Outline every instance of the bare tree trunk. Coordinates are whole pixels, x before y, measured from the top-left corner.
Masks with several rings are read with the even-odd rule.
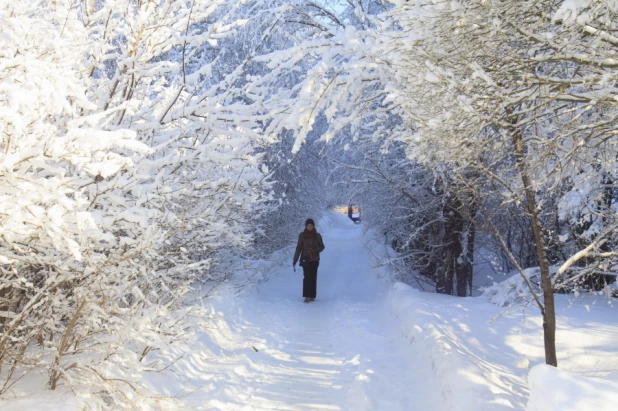
[[[468,264],[463,255],[462,245],[460,240],[459,245],[459,253],[454,259],[456,278],[457,283],[456,288],[457,296],[464,297],[468,296],[467,290],[469,274],[468,269]],[[460,235],[460,239],[462,238],[462,235]]]
[[[456,291],[458,296],[466,296],[466,284],[465,265],[461,258],[463,250],[462,243],[462,233],[464,225],[464,219],[461,213],[461,202],[455,195],[451,195],[445,207],[446,220],[445,225],[445,242],[447,245],[447,254],[440,272],[437,285],[437,292],[452,295],[453,293],[455,278],[457,281],[457,286]]]
[[[466,244],[466,280],[468,288],[468,295],[472,295],[473,268],[475,245],[476,227],[474,223],[470,222],[468,229]],[[471,205],[470,216],[470,220],[473,221],[476,216],[477,211],[477,207],[474,199]]]
[[[451,231],[451,243],[449,247],[451,248],[453,255],[453,259],[452,263],[456,282],[456,295],[462,297],[467,297],[467,269],[465,260],[463,255],[463,233],[465,222],[461,209],[462,205],[461,201],[455,196],[453,196],[452,206],[450,210],[451,218],[451,223],[449,228]]]
[[[556,328],[554,297],[549,270],[549,266],[536,201],[531,182],[526,165],[523,140],[521,132],[517,127],[513,127],[512,132],[518,169],[523,183],[526,199],[527,207],[536,245],[536,250],[540,268],[542,283],[544,302],[544,308],[542,311],[543,321],[545,354],[546,364],[557,367],[556,344],[555,338]],[[515,123],[516,119],[514,117],[511,124]]]
[[[453,257],[452,259],[453,254],[451,249],[447,249],[447,253],[439,272],[438,272],[436,284],[436,292],[438,293],[451,295],[453,287]]]
[[[604,228],[608,223],[608,216],[612,214],[612,205],[614,202],[614,182],[610,174],[606,173],[603,179],[603,194],[601,208],[602,220]],[[598,279],[598,289],[602,289],[616,280],[615,276],[600,275]],[[605,241],[600,247],[601,252],[610,252],[614,245],[609,241]]]

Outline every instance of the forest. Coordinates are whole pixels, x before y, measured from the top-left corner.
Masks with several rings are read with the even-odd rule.
[[[393,278],[425,291],[467,298],[476,294],[477,267],[484,262],[500,275],[518,274],[519,287],[513,300],[524,298],[542,317],[545,363],[557,366],[555,295],[597,295],[613,303],[618,295],[618,218],[618,3],[614,0],[185,0],[1,0],[0,11],[0,399],[32,372],[46,375],[40,390],[87,384],[105,393],[103,403],[128,404],[141,388],[133,373],[161,371],[179,359],[155,356],[165,346],[186,344],[211,317],[199,302],[254,263],[292,246],[307,215],[318,219],[331,208],[354,203],[362,209],[362,228],[394,252],[375,258],[392,272]]]

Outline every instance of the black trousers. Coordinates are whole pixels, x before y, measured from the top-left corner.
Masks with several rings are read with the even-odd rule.
[[[313,261],[315,262],[310,262],[303,267],[304,278],[303,281],[303,297],[316,298],[317,276],[317,272],[319,264],[319,261]]]

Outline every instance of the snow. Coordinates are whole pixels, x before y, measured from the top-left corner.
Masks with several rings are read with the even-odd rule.
[[[553,17],[553,21],[559,20],[563,20],[567,23],[571,22],[576,21],[581,24],[585,24],[587,23],[585,15],[579,14],[581,10],[589,7],[592,0],[565,0],[561,6],[557,10]]]
[[[78,410],[82,409],[80,399],[74,397],[68,392],[62,390],[56,391],[48,391],[38,392],[33,397],[32,392],[37,391],[34,387],[29,396],[25,397],[8,400],[0,400],[0,408],[4,411],[13,411],[36,410],[55,411]]]
[[[391,292],[389,298],[393,313],[400,319],[402,332],[410,340],[411,355],[421,358],[426,358],[432,365],[441,388],[447,398],[447,410],[492,410],[523,409],[527,393],[525,379],[527,371],[516,369],[515,364],[520,354],[509,348],[504,339],[512,325],[500,320],[488,325],[492,316],[500,312],[499,308],[487,303],[480,298],[471,298],[463,299],[447,296],[421,292],[399,282]]]
[[[529,411],[539,411],[553,409],[558,409],[566,411],[585,411],[589,410],[602,411],[608,411],[615,410],[618,403],[618,379],[613,380],[581,377],[544,364],[534,366],[530,373],[529,380],[531,388],[531,394],[528,406]]]
[[[302,302],[302,272],[291,268],[292,253],[288,250],[277,253],[268,261],[257,261],[258,272],[246,271],[203,302],[210,326],[189,343],[191,350],[171,347],[158,355],[179,359],[169,370],[142,375],[145,383],[161,396],[161,404],[165,405],[165,398],[177,396],[187,409],[204,410],[522,410],[611,410],[618,401],[618,320],[613,306],[600,297],[556,295],[557,321],[558,369],[544,365],[542,322],[535,305],[524,306],[512,299],[507,309],[488,301],[484,296],[461,298],[420,291],[402,283],[391,284],[386,269],[372,267],[361,226],[355,224],[344,215],[331,213],[316,224],[326,244],[318,274],[318,293],[316,301],[308,304]],[[88,398],[74,398],[71,392],[30,390],[13,391],[17,398],[0,400],[2,410],[44,409],[79,409]],[[240,286],[247,278],[258,285],[248,287]],[[512,279],[504,282],[503,287],[512,287]]]
[[[406,357],[407,345],[394,331],[396,324],[385,308],[384,301],[389,285],[378,277],[379,271],[370,269],[369,258],[362,243],[361,228],[344,216],[337,215],[318,223],[317,228],[325,237],[325,248],[318,273],[318,294],[315,302],[306,305],[302,300],[302,270],[293,271],[291,264],[292,255],[286,255],[284,267],[278,267],[271,279],[233,303],[227,298],[219,297],[213,308],[223,314],[219,319],[225,325],[200,342],[214,350],[219,349],[221,354],[207,361],[208,373],[201,378],[210,383],[208,388],[188,397],[187,404],[196,409],[309,410],[380,410],[441,409],[442,397],[431,377],[431,368],[422,369],[410,358]]]
[[[529,303],[533,301],[533,296],[526,282],[519,272],[508,277],[506,280],[499,283],[494,282],[491,286],[487,286],[483,288],[483,296],[492,303],[500,307],[509,307],[515,304],[525,303]],[[531,280],[531,284],[537,284],[535,291],[540,293],[540,287],[537,286],[540,282],[540,271],[536,266],[523,271],[524,276]]]
[[[558,328],[557,337],[559,369],[554,369],[544,364],[542,321],[534,306],[512,305],[509,311],[487,302],[481,297],[461,299],[453,297],[421,292],[403,284],[396,284],[389,297],[393,311],[401,320],[403,333],[411,340],[411,346],[419,357],[429,358],[438,376],[450,410],[488,410],[511,409],[545,410],[566,409],[572,410],[615,409],[616,377],[618,373],[618,359],[607,355],[618,350],[618,325],[614,308],[607,304],[597,304],[604,299],[591,296],[578,300],[562,295],[556,295]],[[506,287],[511,287],[511,282],[506,280]]]

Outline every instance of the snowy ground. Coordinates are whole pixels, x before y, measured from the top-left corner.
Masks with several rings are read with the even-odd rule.
[[[209,360],[208,369],[221,370],[208,389],[191,396],[189,405],[198,409],[305,410],[442,410],[444,401],[439,386],[430,368],[424,370],[406,354],[409,345],[392,329],[396,324],[383,305],[389,285],[377,279],[378,273],[371,269],[358,225],[351,224],[347,217],[337,215],[328,220],[330,227],[316,227],[323,233],[326,246],[318,273],[318,294],[315,302],[304,304],[302,296],[302,272],[299,267],[295,273],[291,265],[292,255],[288,256],[288,265],[280,269],[270,281],[264,283],[251,295],[238,304],[228,320],[229,332],[214,337],[223,347],[220,356]]]
[[[326,246],[318,274],[318,300],[304,305],[301,298],[302,274],[283,264],[270,281],[263,284],[250,296],[239,302],[227,320],[229,349],[210,361],[209,367],[227,367],[226,375],[202,394],[195,394],[190,405],[200,409],[270,409],[293,410],[321,409],[358,410],[553,410],[559,403],[562,410],[614,410],[618,400],[618,324],[617,311],[602,298],[592,297],[576,299],[557,294],[559,364],[562,371],[544,368],[542,324],[536,307],[503,309],[487,302],[484,297],[462,298],[420,292],[402,284],[390,285],[380,270],[372,268],[364,245],[360,226],[352,224],[346,216],[331,215],[318,228],[323,234]],[[535,364],[531,388],[527,376]]]
[[[332,214],[316,227],[323,235],[326,247],[319,270],[317,301],[307,304],[302,302],[302,271],[292,271],[290,254],[277,264],[268,281],[236,298],[224,290],[206,302],[211,305],[211,328],[194,341],[190,355],[172,350],[166,355],[184,357],[166,371],[144,376],[149,385],[162,396],[162,409],[166,409],[164,396],[181,397],[188,410],[416,410],[444,411],[514,410],[545,411],[556,410],[618,410],[618,315],[608,300],[598,297],[574,298],[557,294],[559,369],[544,366],[541,319],[535,306],[506,310],[489,303],[484,297],[460,298],[421,292],[403,284],[390,284],[382,270],[372,268],[359,225],[354,225],[344,216]],[[22,398],[0,402],[0,409],[13,410],[42,409],[51,410],[82,409],[79,399],[66,392],[21,392]]]

